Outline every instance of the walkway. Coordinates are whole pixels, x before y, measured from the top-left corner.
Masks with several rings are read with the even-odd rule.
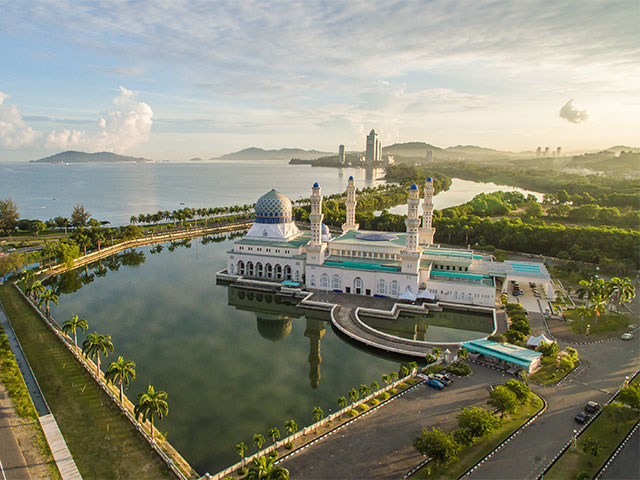
[[[38,415],[45,436],[53,454],[54,459],[63,479],[64,480],[81,480],[82,478],[80,474],[57,424],[54,417],[51,413],[34,375],[28,363],[11,325],[1,305],[0,306],[0,321],[9,340],[10,345]]]
[[[12,404],[4,388],[0,384],[0,445],[2,446],[0,450],[0,479],[3,473],[7,478],[19,480],[30,480],[31,478],[27,462],[22,453],[10,421],[11,417],[15,417]]]

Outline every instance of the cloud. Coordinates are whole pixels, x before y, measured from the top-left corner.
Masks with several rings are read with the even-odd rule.
[[[580,110],[576,108],[573,104],[573,99],[571,99],[560,109],[559,114],[560,117],[563,118],[572,123],[580,123],[586,121],[589,117],[589,116],[586,110]]]
[[[92,151],[106,151],[123,152],[138,144],[148,141],[152,124],[153,110],[145,103],[136,101],[137,93],[120,85],[120,93],[113,99],[114,109],[98,120],[97,124],[98,132],[93,134],[88,134],[84,131],[65,129],[61,131],[53,131],[47,135],[45,146],[51,148],[63,148],[76,147]]]
[[[0,144],[9,149],[16,149],[31,144],[41,136],[40,132],[34,131],[24,120],[20,108],[14,105],[3,103],[10,96],[0,91]]]
[[[142,67],[133,65],[134,66],[116,66],[104,67],[100,70],[110,75],[117,76],[122,76],[133,77],[142,75],[144,73],[144,69]]]

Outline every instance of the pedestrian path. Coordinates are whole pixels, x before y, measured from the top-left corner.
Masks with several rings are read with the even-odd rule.
[[[42,428],[63,480],[81,480],[82,478],[73,459],[55,419],[48,406],[16,336],[3,308],[0,303],[0,322],[8,338],[10,346],[37,412]]]

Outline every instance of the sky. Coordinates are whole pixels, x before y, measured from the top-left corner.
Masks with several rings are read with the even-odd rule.
[[[598,150],[618,144],[640,146],[640,2],[636,0],[381,1],[171,0],[138,1],[0,0],[0,161],[25,161],[67,150],[108,151],[160,160],[184,161],[197,156],[205,159],[252,146],[270,149],[293,147],[333,152],[343,143],[349,151],[363,151],[366,134],[373,128],[380,134],[383,145],[419,140],[442,147],[469,144],[514,151],[561,146],[564,152]]]

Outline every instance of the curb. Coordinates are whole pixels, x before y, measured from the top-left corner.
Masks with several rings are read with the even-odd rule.
[[[595,480],[599,479],[602,474],[606,472],[607,469],[616,457],[624,447],[638,429],[640,426],[640,419],[634,427],[627,435],[607,460],[605,464],[601,468],[595,475],[594,478]]]

